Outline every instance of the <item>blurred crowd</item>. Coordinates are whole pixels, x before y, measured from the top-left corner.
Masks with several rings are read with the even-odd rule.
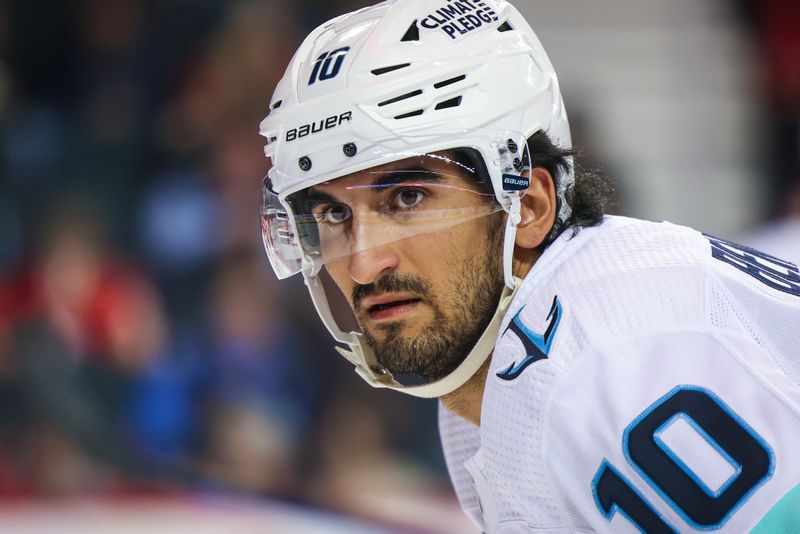
[[[197,490],[242,491],[344,507],[391,476],[400,488],[447,491],[435,430],[435,405],[370,390],[336,352],[310,304],[301,280],[277,285],[263,253],[259,225],[260,179],[268,169],[257,127],[276,83],[296,46],[311,28],[344,7],[333,3],[200,0],[89,0],[73,3],[49,2],[46,16],[36,2],[13,1],[0,4],[0,461],[0,496],[29,496],[142,491]]]
[[[294,50],[308,31],[330,16],[368,4],[364,1],[280,0],[90,0],[42,3],[11,0],[0,4],[0,497],[199,489],[264,494],[362,512],[374,489],[445,494],[450,491],[437,443],[435,404],[368,388],[336,352],[311,307],[301,280],[277,283],[266,262],[259,231],[260,178],[268,171],[257,129],[273,89]],[[763,176],[754,176],[772,191],[772,217],[800,217],[800,6],[795,0],[739,0],[742,16],[763,59],[764,109],[770,120],[770,138],[763,140]]]
[[[742,0],[744,17],[754,32],[758,52],[761,59],[764,94],[763,111],[767,121],[766,136],[760,140],[761,157],[759,163],[761,175],[757,177],[762,183],[769,199],[769,220],[760,228],[746,238],[749,244],[762,248],[766,252],[800,264],[800,2],[793,0]]]

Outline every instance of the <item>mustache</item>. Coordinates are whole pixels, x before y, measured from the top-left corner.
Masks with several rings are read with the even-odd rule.
[[[420,277],[413,275],[404,275],[389,273],[380,278],[374,283],[363,285],[356,285],[352,292],[352,300],[354,310],[359,311],[361,307],[361,303],[363,299],[369,296],[385,293],[402,292],[408,292],[415,293],[421,296],[426,296],[430,294],[430,287],[428,283]]]

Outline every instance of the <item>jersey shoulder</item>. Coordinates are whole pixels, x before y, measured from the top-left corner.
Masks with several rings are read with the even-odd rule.
[[[575,237],[563,236],[542,256],[523,283],[502,325],[503,330],[497,347],[499,354],[506,354],[515,359],[520,352],[530,351],[527,340],[542,341],[548,357],[566,366],[571,358],[592,347],[639,335],[644,331],[699,326],[706,323],[704,290],[710,255],[709,241],[697,231],[668,223],[655,223],[620,217],[608,217],[600,226],[581,230]]]
[[[497,505],[499,522],[529,521],[528,527],[560,524],[574,531],[604,530],[607,519],[593,501],[592,481],[607,460],[612,467],[627,465],[621,444],[626,430],[653,406],[692,394],[746,419],[757,435],[768,441],[773,450],[789,447],[786,436],[771,434],[774,427],[759,418],[759,407],[750,404],[737,388],[753,388],[751,398],[760,397],[769,411],[784,412],[787,424],[795,419],[795,407],[769,400],[795,391],[796,383],[775,365],[778,352],[800,362],[800,348],[795,342],[779,350],[767,349],[776,337],[761,323],[797,304],[776,295],[784,293],[761,282],[746,269],[714,257],[714,247],[724,246],[729,254],[754,254],[686,227],[611,217],[598,227],[582,230],[575,238],[558,240],[543,256],[521,286],[501,326],[486,385],[481,424],[483,475]],[[759,493],[765,504],[780,494],[797,472],[792,470],[773,491]],[[731,283],[744,286],[750,307],[733,296]],[[760,504],[754,513],[736,516],[746,523],[766,508]],[[727,470],[702,473],[714,481]],[[748,317],[748,308],[758,308],[760,317]],[[678,425],[674,431],[686,434],[686,427]],[[770,384],[763,388],[765,375],[771,375]],[[788,316],[800,320],[796,311]],[[563,481],[578,484],[568,488]],[[693,444],[693,433],[685,443]]]
[[[610,216],[599,227],[582,230],[575,238],[563,238],[544,254],[524,282],[506,318],[504,329],[518,325],[548,326],[556,313],[561,337],[572,338],[576,346],[562,354],[579,353],[584,348],[613,343],[648,332],[707,329],[741,332],[759,340],[774,340],[773,346],[764,347],[778,356],[797,349],[788,333],[800,329],[800,269],[792,263],[689,228],[664,222],[658,223]],[[509,336],[505,341],[519,346],[519,336]]]

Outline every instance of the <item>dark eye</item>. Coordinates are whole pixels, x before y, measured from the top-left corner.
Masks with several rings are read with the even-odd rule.
[[[321,215],[322,222],[333,225],[341,224],[351,217],[351,211],[348,206],[341,204],[329,206]]]
[[[412,209],[421,203],[425,197],[425,194],[421,191],[417,189],[404,189],[397,193],[394,199],[395,207],[402,209]]]

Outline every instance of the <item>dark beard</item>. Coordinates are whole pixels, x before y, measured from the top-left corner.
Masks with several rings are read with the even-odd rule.
[[[399,380],[402,375],[411,375],[424,383],[432,383],[445,377],[461,364],[487,328],[493,317],[503,290],[502,251],[504,217],[497,217],[495,221],[490,222],[489,235],[483,254],[469,257],[453,276],[448,299],[440,306],[428,283],[418,276],[388,273],[372,284],[355,287],[353,294],[353,303],[358,315],[361,300],[368,295],[386,292],[412,292],[427,298],[433,308],[434,320],[417,338],[409,338],[402,335],[404,321],[396,321],[377,327],[385,334],[385,339],[379,342],[369,330],[363,329],[364,338],[375,354],[380,365],[389,371]],[[453,310],[448,315],[441,309]]]

